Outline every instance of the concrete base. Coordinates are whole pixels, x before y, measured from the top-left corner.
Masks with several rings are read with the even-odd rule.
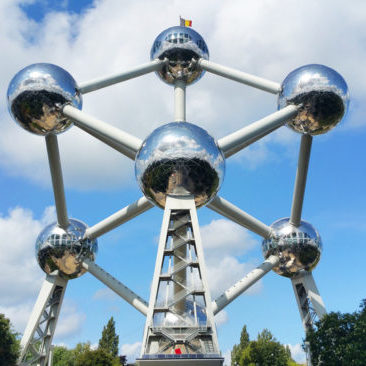
[[[191,358],[193,357],[186,358],[181,354],[179,358],[172,355],[156,355],[154,358],[148,358],[136,359],[136,366],[158,366],[162,365],[167,366],[222,366],[225,359],[221,357],[205,358]],[[168,357],[172,356],[174,357]]]

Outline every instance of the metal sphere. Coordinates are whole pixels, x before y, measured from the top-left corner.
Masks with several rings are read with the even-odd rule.
[[[262,247],[263,254],[266,259],[271,255],[277,255],[280,259],[279,264],[272,269],[280,275],[287,277],[294,277],[301,270],[311,271],[316,266],[319,261],[322,249],[322,243],[321,238],[318,232],[312,225],[305,221],[301,221],[300,225],[297,227],[291,224],[289,218],[284,218],[274,222],[271,226],[272,230],[272,234],[271,238],[263,240]]]
[[[193,83],[201,78],[204,73],[198,66],[196,61],[201,58],[208,60],[209,56],[209,52],[206,44],[202,36],[191,28],[182,26],[175,26],[165,30],[157,36],[153,44],[150,54],[151,60],[158,59],[162,60],[167,58],[169,62],[156,74],[165,82],[169,84],[174,84],[176,80],[182,80],[188,85]]]
[[[86,258],[91,260],[95,260],[95,255],[97,251],[97,240],[82,239],[88,226],[81,221],[74,219],[69,219],[69,225],[66,231],[55,223],[47,226],[39,235],[36,241],[36,256],[39,264],[43,271],[49,274],[57,270],[59,271],[59,274],[69,279],[75,278],[80,276],[86,271],[81,264],[81,259]]]
[[[147,198],[160,207],[164,208],[167,195],[187,196],[193,195],[197,208],[209,202],[217,193],[223,180],[225,167],[224,157],[213,138],[203,129],[193,124],[185,122],[172,122],[156,129],[146,139],[136,157],[135,166],[135,174],[141,189]]]
[[[23,69],[16,74],[11,81],[8,88],[7,95],[8,105],[9,111],[14,120],[23,128],[28,131],[38,135],[46,135],[51,132],[56,134],[64,131],[72,125],[71,121],[61,114],[60,107],[66,104],[70,104],[80,110],[82,106],[82,99],[74,79],[69,73],[60,67],[52,64],[42,63],[38,63],[29,66]]]
[[[285,79],[282,84],[282,90],[279,96],[278,103],[278,109],[284,108],[288,105],[293,104],[298,105],[302,104],[300,111],[292,120],[288,122],[288,126],[297,132],[315,135],[323,134],[327,132],[337,125],[345,114],[348,106],[349,98],[348,88],[346,83],[342,76],[334,70],[323,65],[313,64],[309,64],[301,67],[291,72]]]

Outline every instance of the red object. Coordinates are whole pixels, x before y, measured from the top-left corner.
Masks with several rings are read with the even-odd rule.
[[[182,352],[180,348],[177,348],[173,351],[175,351],[175,354],[182,354]]]

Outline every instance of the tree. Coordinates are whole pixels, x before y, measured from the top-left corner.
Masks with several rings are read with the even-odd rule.
[[[20,348],[19,342],[17,338],[17,333],[13,331],[11,325],[10,320],[6,318],[3,314],[0,314],[0,366],[11,366],[15,365],[17,360],[19,356]]]
[[[315,327],[307,332],[306,341],[309,342],[312,361],[313,366],[321,365],[334,366],[361,366],[365,365],[366,355],[366,298],[361,302],[360,310],[353,313],[348,313],[332,312],[326,315],[320,320],[315,323]]]
[[[244,350],[249,344],[249,335],[247,331],[246,325],[244,325],[241,334],[240,338],[240,342],[238,345],[234,345],[232,350],[231,353],[231,364],[234,365],[238,365],[240,360],[241,355]]]
[[[75,366],[119,366],[120,364],[118,358],[114,357],[103,349],[99,348],[95,350],[89,349],[79,355],[75,361]]]
[[[236,365],[245,366],[254,366],[258,365],[265,366],[297,366],[298,364],[292,360],[289,347],[281,345],[273,336],[269,330],[265,329],[260,333],[255,341],[250,341],[246,326],[244,325],[241,333],[240,342],[237,346],[235,344],[231,353],[232,359],[232,366]]]
[[[118,351],[119,337],[116,333],[115,326],[115,322],[113,318],[114,317],[111,317],[106,326],[104,326],[101,339],[99,341],[99,348],[104,350],[106,352],[114,357],[118,356]]]
[[[288,364],[291,359],[288,355],[285,347],[279,343],[267,329],[264,329],[258,336],[256,341],[251,341],[242,354],[240,360],[239,364],[243,366],[259,365],[264,366],[288,366]]]
[[[75,357],[75,353],[71,350],[70,350],[65,347],[61,346],[55,346],[53,349],[53,354],[52,365],[55,366],[74,366]]]

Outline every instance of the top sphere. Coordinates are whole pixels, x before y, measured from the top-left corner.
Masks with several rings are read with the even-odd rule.
[[[277,255],[280,259],[279,264],[272,269],[277,273],[286,277],[294,277],[302,270],[311,271],[319,262],[322,249],[322,243],[321,238],[317,230],[309,223],[302,220],[298,227],[291,224],[289,218],[284,218],[276,221],[271,225],[272,233],[271,238],[263,240],[262,246],[263,254],[266,259],[272,255]]]
[[[84,235],[87,228],[87,225],[81,221],[74,219],[69,219],[69,225],[66,231],[55,223],[49,225],[38,235],[36,242],[36,256],[39,264],[43,271],[50,274],[58,270],[62,276],[68,279],[79,277],[86,271],[81,264],[81,259],[86,258],[91,260],[95,260],[95,255],[97,251],[97,240],[84,239]]]
[[[209,52],[206,43],[199,33],[188,27],[180,26],[175,26],[165,30],[157,36],[153,44],[150,54],[151,61],[158,58],[162,60],[166,58],[169,60],[168,64],[164,65],[162,69],[156,73],[165,82],[169,84],[174,84],[176,80],[182,80],[188,85],[193,83],[201,78],[204,73],[198,66],[196,61],[201,58],[208,60],[209,56]]]
[[[291,104],[302,105],[301,109],[295,117],[288,122],[288,126],[298,132],[314,135],[322,134],[327,132],[337,125],[345,114],[348,106],[349,98],[348,88],[346,83],[342,76],[334,70],[324,65],[310,64],[301,67],[291,72],[285,79],[282,84],[282,90],[279,96],[278,103],[278,110]]]
[[[147,137],[136,156],[135,165],[136,178],[145,196],[160,207],[165,208],[166,195],[187,196],[193,196],[197,207],[203,206],[213,198],[219,189],[223,180],[225,165],[223,154],[212,137],[203,129],[193,124],[185,122],[173,122],[158,128]]]
[[[59,133],[64,131],[70,127],[72,122],[61,114],[60,107],[66,104],[70,104],[80,110],[83,102],[74,79],[69,73],[60,67],[52,64],[42,63],[38,63],[29,66],[21,70],[14,76],[9,85],[7,93],[8,105],[9,111],[15,121],[23,128],[28,131],[38,135],[46,135],[49,133]]]

